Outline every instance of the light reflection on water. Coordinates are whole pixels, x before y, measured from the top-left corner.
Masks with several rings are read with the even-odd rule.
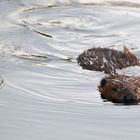
[[[12,137],[12,139],[87,139],[115,139],[122,138],[126,139],[137,138],[140,136],[138,131],[140,126],[139,121],[139,113],[140,115],[139,105],[127,107],[123,106],[117,106],[110,103],[105,103],[101,100],[97,88],[101,79],[106,74],[99,72],[84,70],[77,64],[76,57],[83,51],[92,47],[109,47],[121,50],[125,45],[139,57],[139,46],[140,42],[139,38],[140,34],[139,28],[140,26],[139,3],[127,2],[118,2],[114,1],[97,3],[91,2],[92,3],[73,2],[65,3],[49,2],[44,4],[43,0],[37,3],[33,0],[29,1],[0,1],[1,14],[0,18],[1,22],[0,43],[1,41],[0,49],[1,65],[0,70],[2,79],[0,79],[1,86],[0,103],[1,108],[0,137],[6,140]],[[8,6],[8,11],[3,7]],[[138,74],[139,68],[135,68]]]

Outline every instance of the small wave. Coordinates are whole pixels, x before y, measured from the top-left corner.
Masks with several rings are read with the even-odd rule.
[[[0,78],[0,88],[2,88],[4,84],[4,80],[1,76]]]
[[[118,70],[118,73],[130,76],[139,76],[140,78],[140,67],[138,66],[130,66],[132,67],[128,67],[124,69],[120,70]]]

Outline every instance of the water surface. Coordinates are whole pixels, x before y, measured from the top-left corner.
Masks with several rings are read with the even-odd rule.
[[[0,139],[5,140],[32,140],[44,140],[48,139],[53,140],[75,140],[79,139],[84,140],[95,140],[104,139],[109,140],[128,139],[138,139],[140,136],[139,132],[140,124],[139,120],[140,114],[140,110],[139,105],[135,106],[120,106],[107,102],[103,102],[97,89],[100,81],[106,74],[100,72],[84,70],[78,65],[76,59],[78,55],[88,48],[97,47],[107,47],[122,50],[125,45],[140,59],[140,48],[139,50],[140,40],[139,38],[140,34],[140,2],[136,1],[124,0],[120,1],[108,0],[103,1],[85,0],[73,1],[75,0],[55,0],[46,2],[45,0],[0,0],[0,59],[0,110]],[[139,75],[139,68],[135,67],[121,71],[133,75],[137,73]]]

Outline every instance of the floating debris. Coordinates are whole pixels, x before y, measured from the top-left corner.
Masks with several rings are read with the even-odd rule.
[[[39,31],[32,29],[33,31],[37,33],[46,37],[48,37],[52,38],[54,37],[45,33],[43,33]]]

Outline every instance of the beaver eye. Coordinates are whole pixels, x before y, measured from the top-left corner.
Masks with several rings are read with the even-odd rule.
[[[108,82],[104,79],[102,79],[101,82],[101,87],[104,87],[107,83]]]

